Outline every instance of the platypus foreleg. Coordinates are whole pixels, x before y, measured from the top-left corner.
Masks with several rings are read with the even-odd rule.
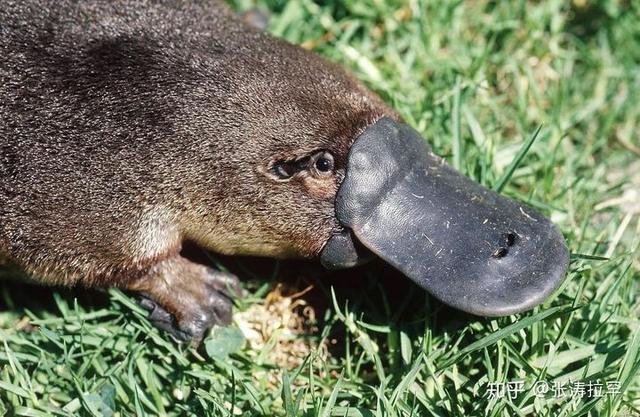
[[[125,289],[137,292],[142,296],[141,305],[150,311],[149,319],[158,327],[168,332],[181,341],[190,341],[197,343],[202,340],[205,331],[214,325],[227,325],[231,323],[233,298],[241,294],[241,288],[237,277],[229,273],[221,272],[193,262],[179,255],[156,264],[145,276],[127,283]]]

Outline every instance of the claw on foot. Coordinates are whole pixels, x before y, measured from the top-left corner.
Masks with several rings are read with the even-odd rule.
[[[227,325],[231,323],[232,315],[233,299],[242,295],[240,283],[234,275],[203,266],[178,256],[162,262],[154,267],[147,275],[129,285],[127,289],[141,293],[140,305],[149,311],[149,320],[157,327],[169,333],[180,342],[191,342],[197,345],[203,338],[206,331],[215,325]]]

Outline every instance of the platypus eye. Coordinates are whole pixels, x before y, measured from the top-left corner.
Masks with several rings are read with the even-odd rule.
[[[313,166],[315,173],[319,176],[325,176],[333,172],[334,168],[334,159],[332,154],[326,151],[321,151],[313,156]]]

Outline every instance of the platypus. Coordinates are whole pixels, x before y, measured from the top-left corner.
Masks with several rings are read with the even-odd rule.
[[[117,287],[138,293],[153,322],[182,341],[199,341],[210,326],[230,323],[233,298],[240,292],[237,277],[194,262],[180,254],[185,241],[219,254],[317,259],[328,268],[347,268],[377,255],[446,304],[477,315],[496,316],[525,311],[542,302],[562,282],[568,262],[568,250],[558,229],[536,210],[488,190],[449,167],[395,111],[343,69],[313,53],[274,38],[248,25],[219,1],[68,0],[1,1],[0,24],[0,258],[41,283],[105,288]]]

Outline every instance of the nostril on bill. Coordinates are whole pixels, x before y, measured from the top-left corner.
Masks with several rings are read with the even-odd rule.
[[[505,246],[509,247],[513,246],[516,242],[517,236],[514,232],[503,233],[503,241]]]
[[[508,249],[504,247],[500,247],[494,251],[492,255],[492,257],[497,258],[501,258],[505,257],[508,253]]]
[[[516,233],[509,232],[502,234],[499,244],[500,246],[492,253],[492,257],[500,259],[508,255],[509,252],[509,248],[513,246],[516,243],[517,237]]]

